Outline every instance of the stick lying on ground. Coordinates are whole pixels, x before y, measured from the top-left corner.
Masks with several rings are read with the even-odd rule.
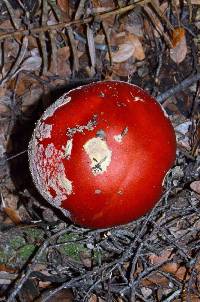
[[[162,93],[156,97],[157,101],[161,103],[162,103],[168,98],[185,89],[192,85],[194,83],[200,80],[200,72],[198,72],[198,73],[194,75],[187,78],[180,83],[163,93]]]

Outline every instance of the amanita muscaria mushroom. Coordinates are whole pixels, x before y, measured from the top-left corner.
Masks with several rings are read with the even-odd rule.
[[[65,94],[46,110],[36,125],[29,147],[30,168],[34,182],[39,191],[48,202],[62,210],[65,215],[78,224],[90,228],[102,228],[127,223],[141,216],[151,209],[161,197],[163,179],[175,160],[176,146],[175,134],[169,119],[158,102],[137,86],[119,81],[106,81],[94,83],[72,90]]]

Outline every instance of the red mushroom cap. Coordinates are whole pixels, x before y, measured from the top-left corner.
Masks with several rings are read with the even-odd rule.
[[[169,119],[158,102],[139,87],[124,82],[114,81],[94,83],[72,90],[65,94],[46,110],[38,122],[29,146],[30,169],[36,186],[45,199],[60,209],[77,224],[92,228],[102,228],[127,223],[139,217],[152,208],[161,197],[163,179],[175,160],[176,148],[175,134]]]

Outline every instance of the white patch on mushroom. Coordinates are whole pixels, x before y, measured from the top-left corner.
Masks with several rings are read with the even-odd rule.
[[[54,146],[53,143],[49,143],[51,144],[48,144],[45,150],[45,155],[46,159],[51,158],[53,155],[54,150]]]
[[[71,101],[71,97],[67,96],[67,93],[62,96],[50,106],[46,109],[42,116],[42,120],[44,120],[52,116],[53,116],[53,115],[57,109],[66,104],[70,102]]]
[[[66,146],[64,150],[64,157],[68,159],[69,160],[70,159],[73,145],[73,139],[69,139],[71,140],[68,140]]]
[[[100,189],[96,189],[95,192],[95,194],[101,194],[102,191]]]
[[[128,132],[128,127],[124,128],[124,129],[120,134],[116,135],[114,135],[114,140],[119,143],[121,143],[123,139],[123,138]]]
[[[40,143],[38,141],[34,135],[29,145],[29,161],[31,173],[36,186],[41,194],[48,202],[57,207],[61,206],[62,201],[66,200],[73,192],[72,181],[67,178],[64,165],[63,163],[64,153],[62,150],[57,150],[53,143],[49,144],[45,147]],[[51,189],[53,191],[56,197],[52,197]]]
[[[137,101],[136,102],[138,101],[145,102],[145,100],[138,96],[133,96],[133,101]]]
[[[115,141],[116,141],[120,143],[122,142],[122,135],[120,133],[119,135],[115,135],[114,137]]]
[[[116,193],[119,195],[123,195],[124,192],[121,190],[120,190]]]
[[[67,133],[66,133],[68,137],[72,138],[76,133],[84,133],[85,130],[90,131],[94,130],[94,129],[97,124],[97,115],[93,115],[92,119],[88,121],[86,125],[76,125],[76,127],[70,128],[67,129]]]
[[[111,161],[112,151],[110,150],[109,149],[106,142],[100,138],[98,137],[96,137],[89,140],[85,143],[83,147],[85,151],[89,157],[91,161],[91,163],[90,165],[92,169],[92,173],[95,175],[103,174],[103,173],[107,171],[108,166],[109,166]]]
[[[71,181],[64,176],[60,177],[59,178],[59,182],[63,184],[61,185],[66,189],[67,193],[67,195],[71,195],[73,190],[72,183],[72,181]]]
[[[47,138],[51,138],[52,125],[44,123],[45,122],[40,122],[37,126],[35,131],[35,135],[38,140],[42,140]]]

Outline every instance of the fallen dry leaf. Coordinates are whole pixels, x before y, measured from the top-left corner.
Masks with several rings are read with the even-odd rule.
[[[133,65],[133,61],[130,57],[130,59],[123,63],[114,63],[112,67],[112,72],[118,76],[123,77],[127,77],[132,74],[136,71],[136,67],[134,63]]]
[[[184,29],[180,28],[178,28],[173,31],[172,42],[172,44],[175,45],[174,47],[170,49],[170,57],[174,62],[178,64],[182,62],[185,58],[187,53],[187,45],[186,40],[185,33]]]
[[[48,301],[51,302],[73,302],[74,300],[73,292],[69,289],[65,289],[65,288],[63,289],[58,292],[52,297],[48,298]],[[43,300],[41,299],[40,301],[40,299],[36,301],[40,302]]]
[[[18,272],[18,269],[7,266],[4,264],[0,264],[0,271],[9,272],[10,273],[14,273]]]
[[[25,59],[22,63],[20,67],[20,70],[33,71],[39,70],[42,63],[42,59],[37,48],[35,48],[31,50],[31,56]]]
[[[199,194],[200,194],[200,181],[195,181],[190,184],[190,188],[195,192]]]
[[[196,5],[200,5],[200,0],[191,0],[191,4]]]
[[[69,1],[67,0],[57,0],[57,4],[58,6],[63,12],[68,13],[69,9]]]
[[[88,300],[88,302],[105,302],[105,300],[100,297],[99,297],[94,294],[92,294]]]
[[[122,63],[126,61],[132,57],[132,56],[138,60],[143,60],[145,57],[144,50],[142,45],[139,39],[136,35],[132,34],[121,33],[121,35],[117,35],[115,43],[118,48],[118,50],[116,51],[112,51],[112,57],[113,63]],[[107,52],[106,58],[109,59],[109,56]],[[112,43],[113,45],[115,44],[113,43]]]
[[[150,288],[146,287],[141,287],[142,296],[143,294],[144,298],[148,299],[147,298],[152,294],[152,290]]]
[[[145,287],[147,287],[155,284],[158,285],[165,287],[168,287],[169,283],[169,281],[167,277],[163,276],[159,273],[158,273],[154,272],[156,273],[150,275],[149,277],[145,278],[141,281],[141,285]]]
[[[3,208],[3,210],[11,220],[13,222],[15,223],[13,224],[19,224],[21,223],[21,219],[20,219],[18,211],[8,207],[4,207],[6,208]]]
[[[11,222],[9,221],[10,219],[13,223],[18,224],[22,223],[24,221],[28,221],[27,218],[29,217],[28,214],[23,205],[22,204],[19,208],[18,205],[19,198],[18,196],[11,193],[6,190],[4,190],[1,194],[2,203],[1,208],[2,206],[2,211],[10,218],[6,221],[9,223]]]
[[[164,250],[160,255],[152,254],[149,256],[149,261],[150,261],[152,265],[157,265],[163,263],[163,262],[168,260],[172,258],[173,257],[172,250],[170,249],[166,250]]]
[[[88,302],[98,302],[98,299],[96,295],[94,294],[92,294],[88,300]]]
[[[142,44],[139,39],[136,35],[132,34],[131,36],[130,34],[130,39],[132,42],[135,48],[133,55],[136,58],[134,59],[140,60],[144,60],[145,56],[144,50]]]
[[[67,77],[71,75],[70,63],[69,62],[70,50],[69,46],[64,46],[66,47],[58,48],[57,51],[57,67],[60,76]],[[50,68],[50,72],[54,73],[52,66]]]
[[[172,43],[173,47],[176,47],[178,45],[185,35],[185,31],[184,29],[180,27],[181,28],[176,28],[173,30],[172,37]]]
[[[118,45],[118,50],[116,52],[112,52],[112,57],[113,63],[121,63],[126,61],[132,56],[133,56],[135,50],[134,46],[131,41],[127,41],[126,43]],[[109,59],[108,57],[108,53],[107,55],[107,59]]]

